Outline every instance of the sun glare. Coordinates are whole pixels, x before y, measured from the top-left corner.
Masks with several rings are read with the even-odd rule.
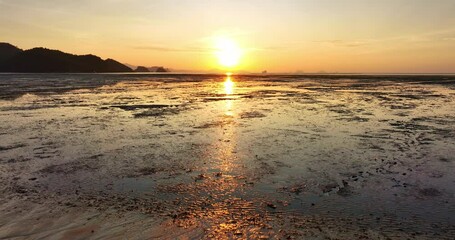
[[[234,86],[235,85],[233,81],[232,81],[230,76],[228,75],[224,83],[224,86],[225,92],[228,96],[229,95],[233,94]]]
[[[242,52],[240,48],[237,44],[236,42],[231,39],[227,38],[218,38],[216,41],[216,54],[218,58],[219,64],[223,66],[224,67],[231,68],[235,67],[239,64],[241,56],[242,56]]]

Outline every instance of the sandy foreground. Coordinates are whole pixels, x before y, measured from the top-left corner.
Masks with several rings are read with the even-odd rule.
[[[0,83],[0,239],[211,239],[215,238],[276,239],[455,239],[455,76],[248,76],[170,75],[15,75],[1,74]]]

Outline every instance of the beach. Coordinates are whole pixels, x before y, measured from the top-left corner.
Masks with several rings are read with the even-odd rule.
[[[254,75],[166,74],[0,74],[0,239],[176,239],[226,239],[455,239],[455,75]]]

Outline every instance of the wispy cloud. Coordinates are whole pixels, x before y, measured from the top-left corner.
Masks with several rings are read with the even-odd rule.
[[[149,46],[137,46],[133,47],[134,49],[141,50],[146,50],[162,52],[183,52],[202,53],[206,53],[214,51],[214,48],[191,47],[180,47],[182,48],[175,47],[171,47],[156,45],[153,45]]]
[[[396,36],[387,38],[369,39],[359,39],[343,40],[339,39],[314,41],[312,42],[329,45],[337,47],[343,47],[350,48],[367,46],[377,44],[381,44],[385,42],[391,42],[409,44],[415,44],[439,41],[455,41],[455,28],[450,28],[448,29],[444,29],[417,34],[409,35]]]
[[[281,51],[285,51],[290,49],[289,47],[279,46],[272,46],[268,47],[247,47],[242,49],[247,52],[264,52]]]
[[[178,52],[199,53],[212,53],[217,50],[216,48],[212,47],[171,47],[160,45],[151,45],[147,46],[134,46],[133,49],[140,50],[145,50],[161,52]],[[250,52],[257,51],[279,51],[286,50],[289,48],[277,46],[271,46],[269,47],[244,47],[243,49]]]
[[[371,40],[326,40],[322,41],[314,41],[314,42],[323,44],[327,44],[338,47],[359,47],[369,45],[374,41]]]

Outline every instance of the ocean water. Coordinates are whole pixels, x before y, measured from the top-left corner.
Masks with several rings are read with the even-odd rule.
[[[403,238],[454,239],[455,230],[455,76],[407,75],[392,76],[362,75],[231,75],[139,74],[0,74],[0,180],[1,186],[0,237],[16,237],[75,236],[107,238],[125,236],[133,238],[164,237],[212,238],[342,238],[399,239]],[[114,222],[126,223],[117,227]],[[127,229],[141,229],[134,232]]]

